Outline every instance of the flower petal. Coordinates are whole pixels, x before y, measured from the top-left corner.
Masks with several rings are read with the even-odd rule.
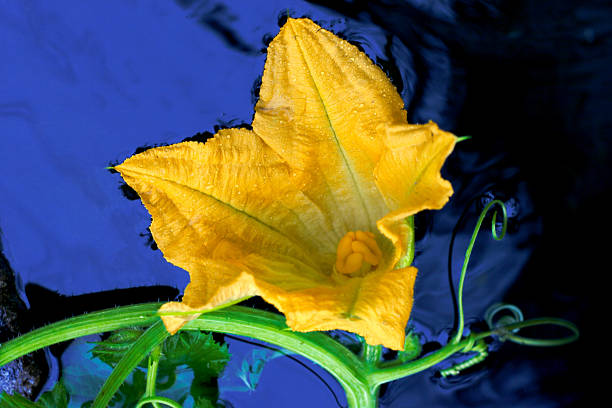
[[[413,301],[413,288],[417,270],[413,267],[376,271],[362,278],[348,278],[343,282],[335,286],[319,286],[300,290],[288,291],[276,285],[267,285],[263,282],[258,282],[259,289],[263,297],[282,311],[286,316],[288,326],[297,331],[310,331],[340,329],[356,333],[364,337],[367,342],[372,345],[381,344],[389,348],[397,350],[403,349],[405,328],[410,314]]]
[[[253,123],[253,130],[294,168],[308,170],[313,177],[307,194],[328,212],[336,214],[335,228],[338,241],[348,230],[372,230],[374,223],[389,211],[373,180],[373,171],[385,148],[383,141],[385,136],[384,127],[395,124],[406,124],[406,113],[403,109],[403,101],[387,77],[362,51],[307,19],[294,19],[290,18],[269,46],[260,92]]]
[[[290,256],[317,270],[321,261],[312,254],[327,256],[333,263],[336,241],[328,233],[328,218],[297,189],[307,180],[307,175],[292,170],[253,133],[245,129],[229,129],[222,131],[206,143],[188,142],[151,149],[130,158],[116,168],[128,184],[138,192],[153,218],[151,229],[154,238],[168,260],[187,270],[200,259],[208,258],[237,260],[253,252],[261,254],[270,253]]]
[[[308,170],[314,175],[305,193],[327,211],[338,215],[335,226],[339,239],[349,230],[369,230],[376,221],[379,231],[395,245],[378,269],[393,268],[405,253],[412,231],[405,218],[423,209],[441,208],[452,193],[451,184],[442,179],[439,172],[444,160],[452,150],[456,139],[452,134],[439,130],[435,124],[408,125],[403,101],[388,78],[362,51],[307,19],[289,19],[270,45],[252,128],[293,167]],[[379,246],[387,246],[379,239]]]
[[[176,315],[162,315],[162,319],[168,331],[172,334],[176,333],[185,323],[198,317],[200,313],[181,315],[182,312],[200,312],[241,299],[258,294],[251,274],[246,272],[238,265],[228,262],[204,260],[198,265],[192,265],[190,271],[191,283],[186,287],[182,302],[168,302],[160,308],[159,312],[180,312]]]
[[[394,269],[412,234],[404,218],[426,208],[441,208],[452,192],[451,185],[440,177],[440,168],[457,140],[452,134],[440,131],[435,124],[407,125],[403,103],[387,76],[358,49],[306,19],[290,19],[270,45],[252,130],[232,129],[222,131],[205,144],[190,142],[149,150],[127,160],[116,169],[139,194],[153,217],[151,232],[167,260],[189,271],[192,278],[181,303],[170,302],[161,309],[184,314],[162,317],[171,333],[196,316],[183,313],[208,309],[257,293],[285,313],[289,327],[301,331],[344,329],[363,335],[370,344],[381,344],[398,350],[403,347],[405,325],[410,313],[416,268]],[[372,231],[383,256],[375,270],[363,276],[349,277],[331,273],[338,241],[349,231]]]
[[[388,128],[385,143],[388,147],[377,164],[374,173],[377,185],[391,211],[376,222],[379,230],[392,241],[396,248],[395,258],[396,262],[404,255],[407,237],[411,236],[410,226],[405,222],[405,218],[427,209],[439,209],[444,206],[453,192],[451,184],[441,177],[440,171],[445,160],[452,151],[457,139],[453,134],[440,130],[435,123],[431,122],[425,125],[401,125]]]
[[[334,262],[336,243],[329,233],[329,215],[322,213],[298,188],[309,179],[303,172],[294,171],[254,134],[246,129],[229,129],[221,132],[206,143],[187,142],[176,145],[151,149],[130,158],[116,168],[128,184],[137,191],[153,218],[150,229],[157,244],[168,261],[190,272],[192,282],[186,291],[184,301],[190,308],[210,308],[255,293],[256,287],[250,287],[243,273],[250,273],[249,263],[254,259],[263,259],[298,277],[286,276],[287,281],[308,282],[312,285],[331,279],[322,270]]]

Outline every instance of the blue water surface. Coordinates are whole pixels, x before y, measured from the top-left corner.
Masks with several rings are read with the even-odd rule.
[[[434,120],[447,130],[463,135],[479,128],[477,119],[465,115],[465,107],[473,94],[468,85],[469,71],[456,54],[458,45],[442,39],[452,37],[445,26],[474,11],[472,19],[499,18],[505,11],[495,2],[479,2],[473,9],[461,2],[344,2],[268,1],[144,0],[89,2],[58,0],[53,2],[0,0],[0,229],[3,251],[23,284],[37,284],[67,296],[134,286],[169,285],[182,290],[188,282],[188,273],[166,262],[147,240],[150,217],[139,200],[128,200],[121,191],[122,179],[104,168],[131,156],[138,147],[177,143],[198,133],[251,122],[268,41],[277,33],[282,15],[307,16],[359,46],[390,75],[405,101],[411,123]],[[479,322],[489,305],[506,299],[509,290],[529,310],[539,313],[544,303],[567,310],[575,308],[576,297],[559,295],[555,304],[533,297],[516,284],[532,263],[544,231],[542,213],[534,199],[533,176],[495,145],[495,128],[474,136],[486,142],[462,142],[443,171],[457,192],[443,211],[423,213],[417,221],[419,239],[415,264],[419,269],[411,324],[423,333],[424,343],[445,343],[454,320],[453,300],[449,286],[449,268],[456,280],[478,211],[493,197],[506,201],[511,209],[509,235],[499,243],[483,232],[475,250],[464,295],[468,322]],[[570,366],[557,351],[537,362],[521,357],[523,348],[504,345],[505,354],[493,354],[494,363],[454,380],[438,379],[433,369],[388,385],[381,399],[381,407],[432,406],[558,407],[576,403],[581,392],[557,389],[550,381],[567,384]],[[253,391],[238,390],[233,373],[240,368],[233,361],[221,382],[221,398],[236,407],[334,407],[346,402],[340,387],[327,372],[310,364],[321,379],[291,359],[281,357],[268,360]],[[230,349],[238,362],[251,356],[256,347],[229,339]],[[460,45],[470,50],[479,34],[471,25]],[[507,26],[506,39],[524,35]]]

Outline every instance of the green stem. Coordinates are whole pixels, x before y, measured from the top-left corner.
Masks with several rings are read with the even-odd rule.
[[[566,344],[576,340],[579,334],[575,325],[562,319],[542,318],[518,322],[481,333],[476,333],[456,343],[450,343],[438,350],[422,358],[402,364],[379,364],[377,368],[365,362],[373,362],[377,353],[375,345],[364,351],[363,361],[339,343],[323,333],[317,332],[301,333],[288,330],[284,317],[268,312],[237,306],[230,307],[205,314],[185,325],[183,330],[206,330],[246,336],[277,345],[301,355],[322,366],[336,378],[345,390],[350,408],[375,408],[377,404],[378,385],[402,378],[430,368],[454,354],[463,350],[473,342],[489,336],[496,336],[519,343],[540,346],[553,346]],[[105,384],[103,396],[96,407],[104,407],[104,401],[108,401],[114,391],[144,356],[160,344],[168,334],[156,315],[160,302],[105,310],[71,318],[33,331],[3,344],[0,348],[0,366],[5,364],[25,354],[50,345],[85,335],[114,330],[124,327],[156,323],[142,335],[117,366]],[[522,337],[514,334],[513,330],[538,325],[557,325],[568,329],[573,333],[566,338],[542,340]],[[163,403],[159,396],[157,401],[149,401]],[[143,404],[150,400],[142,400]]]
[[[376,407],[376,387],[369,384],[367,379],[369,371],[362,361],[346,348],[325,334],[317,332],[301,333],[288,330],[283,316],[259,310],[237,306],[231,306],[224,309],[209,312],[188,323],[183,329],[215,331],[247,336],[277,345],[301,355],[321,365],[337,378],[345,390],[350,407],[369,408]],[[124,327],[148,324],[158,321],[157,313],[160,303],[150,303],[141,305],[115,308],[72,318],[38,329],[5,343],[0,348],[0,364],[3,365],[25,354],[53,344],[86,335],[115,330]],[[140,354],[141,360],[145,354]]]
[[[74,317],[39,328],[5,343],[0,348],[0,367],[13,360],[31,352],[57,343],[92,334],[111,331],[130,326],[148,326],[158,321],[157,310],[163,303],[150,303],[138,305],[118,307]]]
[[[363,348],[361,354],[361,358],[369,367],[376,368],[381,359],[382,351],[382,346],[378,345],[374,346],[367,344],[364,340],[363,344]]]
[[[503,202],[499,200],[493,200],[485,206],[480,215],[466,251],[459,282],[457,299],[458,315],[458,320],[457,331],[451,343],[457,343],[462,339],[464,328],[464,322],[463,299],[462,301],[464,283],[469,262],[476,239],[482,223],[488,211],[493,205],[497,204],[501,207],[503,214],[503,225],[501,234],[498,237],[496,230],[496,218],[497,212],[494,213],[492,220],[492,234],[495,240],[500,240],[505,236],[507,225],[507,215],[505,206]]]
[[[320,365],[331,373],[339,382],[345,391],[349,408],[375,408],[377,404],[377,387],[368,382],[369,371],[365,366],[355,355],[342,345],[323,333],[317,332],[300,333],[287,330],[285,319],[281,316],[258,310],[235,306],[223,310],[223,313],[206,314],[201,317],[186,324],[182,330],[200,330],[220,332],[251,337],[272,344],[278,345],[288,350],[301,355]]]
[[[369,381],[371,384],[378,385],[399,379],[425,370],[435,365],[463,349],[468,344],[468,340],[466,339],[460,342],[452,344],[450,343],[438,350],[422,358],[405,363],[401,365],[397,365],[391,364],[383,366],[369,375]]]
[[[116,392],[128,376],[142,360],[147,355],[169,335],[162,322],[160,321],[154,324],[142,334],[124,355],[114,368],[110,376],[107,378],[93,404],[91,408],[106,408],[112,397]]]
[[[366,366],[371,372],[377,370],[379,364],[381,359],[382,353],[382,346],[378,345],[370,345],[364,340],[362,343],[363,347],[361,353],[361,359]],[[378,399],[379,389],[379,385],[371,385],[371,392],[376,402]]]
[[[146,386],[144,398],[153,397],[155,396],[155,391],[157,375],[159,361],[161,354],[161,345],[157,345],[153,350],[149,356],[147,371]],[[151,401],[152,405],[156,408],[160,408],[156,401]]]
[[[4,390],[0,395],[0,408],[40,408],[40,405],[33,402],[18,393],[15,393],[11,395],[5,394]]]
[[[148,403],[155,405],[153,406],[157,406],[157,402],[173,408],[182,408],[182,406],[178,403],[168,398],[163,397],[159,396],[151,396],[153,397],[149,397],[141,399],[138,403],[135,408],[139,408],[143,406]]]
[[[579,336],[578,328],[572,323],[562,319],[545,317],[527,320],[496,328],[493,330],[479,333],[475,333],[457,343],[450,343],[438,350],[419,359],[400,365],[390,363],[386,365],[382,365],[379,369],[369,374],[369,384],[378,385],[412,375],[425,370],[439,363],[454,354],[462,351],[468,346],[472,345],[477,341],[494,335],[521,344],[545,347],[549,347],[565,345],[573,342],[577,340]],[[518,336],[512,333],[514,330],[529,327],[540,326],[542,325],[554,325],[566,328],[572,332],[570,335],[559,339],[535,339]]]

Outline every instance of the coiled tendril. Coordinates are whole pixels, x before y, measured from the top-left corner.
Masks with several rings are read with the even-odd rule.
[[[500,200],[495,199],[489,202],[482,211],[477,222],[466,251],[464,261],[461,272],[458,290],[458,294],[457,298],[459,319],[458,318],[457,332],[451,343],[455,344],[461,341],[464,328],[464,323],[463,300],[462,301],[464,283],[468,265],[471,255],[478,233],[486,215],[489,210],[493,205],[498,204],[502,210],[503,217],[501,234],[497,235],[496,226],[497,211],[493,213],[491,228],[493,238],[498,241],[504,238],[507,228],[507,212],[504,203]]]
[[[477,340],[472,341],[461,351],[462,353],[475,352],[476,355],[458,364],[454,365],[448,369],[440,370],[440,375],[443,377],[458,375],[462,371],[479,363],[483,361],[488,355],[488,347],[484,340],[482,339],[475,341]]]
[[[460,352],[465,353],[477,353],[472,357],[451,367],[440,371],[441,376],[445,377],[458,374],[462,371],[483,361],[488,355],[488,345],[483,339],[490,336],[496,336],[502,341],[508,340],[519,344],[546,347],[563,345],[576,341],[580,335],[576,326],[572,323],[562,319],[545,317],[527,320],[523,320],[523,315],[519,308],[513,305],[500,303],[491,306],[484,315],[490,331],[480,333],[473,333],[466,339],[470,341]],[[457,300],[458,320],[457,331],[449,344],[458,344],[462,339],[464,329],[463,294],[463,289],[467,268],[477,235],[488,211],[496,204],[500,206],[503,214],[502,229],[500,234],[497,233],[496,226],[497,211],[493,213],[491,231],[493,238],[498,241],[504,238],[507,228],[507,213],[504,203],[499,200],[492,200],[484,208],[480,214],[466,251],[459,282]],[[555,339],[538,339],[520,336],[516,334],[521,328],[538,326],[541,325],[555,325],[569,329],[572,333],[567,337]],[[502,317],[495,322],[496,315],[502,311],[510,311],[512,315]]]

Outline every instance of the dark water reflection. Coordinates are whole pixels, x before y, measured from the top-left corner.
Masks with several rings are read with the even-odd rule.
[[[111,1],[96,5],[68,1],[15,3],[0,9],[0,71],[7,80],[0,85],[0,223],[4,252],[24,283],[37,284],[67,295],[158,284],[184,288],[188,274],[164,262],[159,251],[151,251],[147,237],[148,215],[140,203],[123,198],[120,179],[103,168],[132,154],[137,146],[169,144],[222,127],[251,122],[267,46],[287,11],[293,16],[308,16],[360,47],[387,72],[402,95],[411,122],[437,121],[443,128],[474,138],[461,143],[443,170],[456,192],[446,209],[419,215],[416,265],[419,269],[412,322],[429,345],[444,344],[455,320],[449,268],[455,285],[474,222],[485,201],[497,197],[513,207],[507,239],[497,243],[483,230],[473,254],[464,295],[468,323],[479,323],[487,307],[502,300],[519,305],[528,317],[547,315],[565,317],[585,326],[596,296],[585,296],[591,289],[573,271],[589,269],[598,244],[570,237],[587,237],[587,226],[595,222],[601,198],[610,188],[607,142],[601,137],[610,133],[610,118],[602,109],[612,87],[603,67],[610,64],[609,8],[596,2],[543,4],[503,1],[343,1],[147,1]],[[434,407],[487,406],[553,407],[579,404],[584,395],[575,378],[585,367],[578,350],[594,343],[587,333],[579,345],[552,350],[532,349],[504,344],[484,364],[455,379],[440,379],[433,370],[388,385],[381,401],[384,407],[430,406]],[[288,358],[270,360],[255,393],[222,391],[222,397],[237,407],[274,406],[337,406],[321,381]],[[237,356],[250,354],[253,347],[229,339],[231,351]],[[313,367],[340,394],[339,386],[323,370]]]

